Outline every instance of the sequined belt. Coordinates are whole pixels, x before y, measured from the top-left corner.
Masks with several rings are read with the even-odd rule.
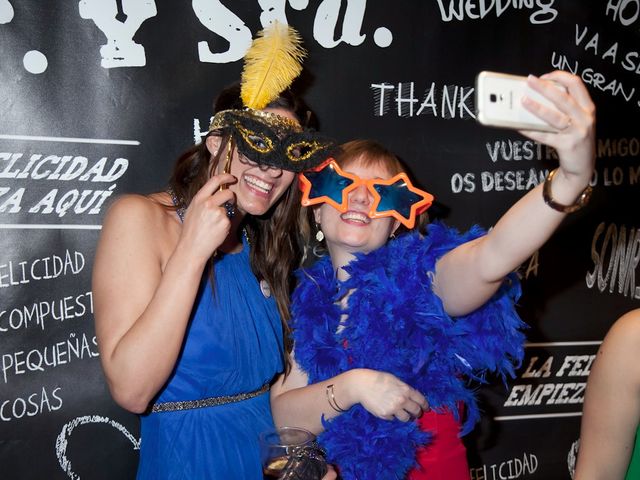
[[[234,403],[253,398],[269,391],[270,386],[267,382],[260,389],[250,392],[233,395],[212,397],[197,400],[181,401],[160,402],[153,405],[150,411],[153,413],[177,411],[217,406]]]

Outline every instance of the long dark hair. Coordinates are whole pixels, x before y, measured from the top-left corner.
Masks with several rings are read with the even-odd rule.
[[[252,270],[258,280],[265,280],[269,285],[276,302],[281,318],[285,348],[284,353],[285,371],[289,373],[290,365],[287,355],[292,349],[289,323],[290,317],[289,309],[290,297],[293,285],[293,272],[300,264],[301,250],[297,236],[301,195],[295,179],[272,208],[262,216],[256,217],[249,215],[245,216],[244,223],[250,245],[250,262]],[[211,155],[206,146],[206,138],[182,154],[178,159],[169,180],[169,186],[181,203],[177,207],[187,207],[194,196],[209,178],[210,172],[215,170],[228,142],[229,134],[224,134],[221,138],[220,147],[215,155]],[[312,117],[303,101],[287,90],[266,107],[285,109],[293,113],[302,124],[307,124]],[[214,113],[226,109],[243,109],[239,84],[235,84],[221,91],[214,105]],[[208,274],[213,288],[215,256],[209,260]],[[221,134],[218,132],[210,132],[207,136]]]

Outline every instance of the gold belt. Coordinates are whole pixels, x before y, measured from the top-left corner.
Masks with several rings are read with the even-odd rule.
[[[234,403],[253,398],[269,391],[270,385],[267,383],[255,391],[233,395],[212,397],[197,400],[181,401],[175,401],[155,403],[150,410],[153,413],[177,411],[217,406]]]

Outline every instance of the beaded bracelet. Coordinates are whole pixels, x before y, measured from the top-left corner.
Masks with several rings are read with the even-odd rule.
[[[563,205],[556,202],[551,195],[551,182],[557,170],[557,168],[549,172],[544,182],[542,195],[546,204],[553,209],[562,213],[572,213],[584,207],[589,201],[592,191],[592,187],[589,185],[583,190],[574,204],[570,205]]]

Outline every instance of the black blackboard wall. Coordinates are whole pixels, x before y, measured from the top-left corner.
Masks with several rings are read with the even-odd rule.
[[[551,152],[510,131],[480,127],[473,119],[473,77],[482,69],[539,74],[559,67],[582,76],[598,108],[598,156],[592,204],[569,218],[550,242],[522,267],[524,292],[519,311],[531,326],[525,363],[512,383],[482,389],[486,417],[467,441],[473,479],[570,479],[577,443],[583,390],[597,346],[615,317],[639,304],[640,221],[636,211],[640,166],[640,0],[549,0],[313,1],[297,0],[158,2],[151,0],[93,0],[48,2],[0,0],[0,458],[4,479],[134,478],[139,437],[136,417],[118,408],[111,400],[102,377],[94,333],[90,279],[93,257],[102,219],[111,198],[126,192],[149,192],[163,187],[174,158],[206,129],[216,91],[239,77],[241,58],[254,34],[274,17],[300,30],[309,52],[304,79],[306,96],[326,132],[341,141],[360,137],[377,138],[399,154],[411,168],[417,181],[438,198],[432,214],[463,230],[476,223],[489,228],[505,210],[556,165]]]

